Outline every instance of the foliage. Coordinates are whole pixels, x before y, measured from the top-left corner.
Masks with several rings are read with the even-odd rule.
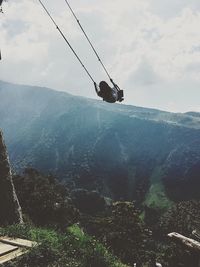
[[[68,192],[66,188],[62,185],[57,182],[55,178],[49,175],[43,175],[37,171],[33,169],[26,169],[23,176],[17,175],[14,179],[15,185],[19,200],[21,204],[23,212],[27,215],[34,224],[41,226],[47,225],[61,228],[65,228],[78,220],[79,214],[77,210],[72,204],[70,199],[68,196]]]
[[[33,248],[29,253],[24,255],[20,258],[10,263],[4,264],[4,267],[20,267],[24,266],[29,267],[66,267],[127,267],[122,264],[108,252],[104,246],[90,237],[84,234],[82,230],[76,225],[69,228],[65,234],[61,234],[53,230],[37,228],[34,228],[27,225],[25,226],[14,225],[14,226],[3,229],[0,229],[0,234],[2,235],[6,234],[10,236],[16,236],[24,238],[28,238],[38,242],[38,246]]]
[[[160,228],[164,234],[171,232],[178,232],[185,235],[190,236],[193,230],[197,229],[198,231],[200,228],[200,201],[184,201],[186,202],[181,202],[176,204],[170,209],[161,217],[160,224]]]
[[[165,211],[171,207],[173,203],[167,196],[165,190],[165,188],[162,181],[162,177],[164,176],[164,171],[160,166],[155,168],[150,178],[150,182],[151,186],[150,185],[149,191],[146,196],[146,198],[144,202],[145,206],[150,207],[148,208],[159,209]]]
[[[73,203],[75,206],[80,212],[93,215],[99,212],[100,212],[104,211],[106,207],[106,203],[103,196],[102,196],[96,191],[90,191],[83,189],[76,189],[71,192],[71,196]]]
[[[157,257],[164,266],[169,267],[179,266],[182,267],[189,267],[187,266],[197,267],[199,257],[195,251],[183,245],[174,242],[170,239],[167,238],[167,234],[171,232],[177,232],[191,238],[197,239],[192,234],[192,230],[197,230],[197,233],[200,228],[200,201],[186,201],[175,204],[167,211],[161,217],[154,225],[153,230],[154,238],[156,246]],[[152,226],[154,224],[151,222]]]
[[[123,199],[143,201],[151,185],[150,180],[155,169],[161,166],[167,173],[164,186],[169,189],[166,193],[181,198],[184,197],[193,196],[196,190],[196,196],[199,197],[199,175],[199,167],[194,164],[199,162],[200,149],[199,145],[200,131],[199,117],[189,114],[177,114],[136,107],[124,106],[120,108],[116,105],[106,105],[70,95],[43,88],[15,85],[0,81],[0,97],[1,101],[0,112],[1,127],[5,130],[6,137],[13,165],[17,171],[29,165],[46,172],[50,171],[54,173],[65,181],[70,179],[74,182],[76,187],[83,187],[89,190],[97,190],[116,200]],[[152,203],[166,200],[164,195],[158,195],[160,188],[155,186],[152,193],[160,198],[147,199]],[[192,183],[189,175],[192,175]]]
[[[91,217],[87,220],[85,218],[84,224],[87,230],[90,234],[94,235],[113,251],[113,253],[117,256],[125,263],[132,265],[136,262],[139,263],[142,261],[145,262],[145,242],[147,238],[143,223],[140,219],[139,214],[132,203],[128,202],[117,202],[113,204],[111,214],[105,215],[106,216]]]
[[[197,267],[199,266],[198,261],[199,263],[199,254],[194,251],[190,250],[188,250],[185,246],[170,242],[165,242],[165,245],[159,248],[158,258],[161,263],[162,261],[163,266],[168,267]]]

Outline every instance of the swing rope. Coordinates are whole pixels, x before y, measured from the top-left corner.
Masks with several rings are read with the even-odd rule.
[[[75,56],[78,60],[81,65],[84,69],[87,74],[94,84],[95,84],[95,81],[88,70],[85,66],[80,58],[73,48],[71,44],[69,42],[66,37],[63,33],[59,27],[56,23],[55,21],[45,6],[42,2],[41,0],[38,0],[45,11],[55,26],[56,28],[59,32],[71,50]]]
[[[95,54],[98,60],[102,66],[105,72],[112,83],[113,83],[113,80],[112,80],[110,75],[105,66],[100,58],[100,57],[97,52],[94,46],[89,38],[81,24],[79,19],[77,17],[72,8],[67,0],[65,0],[66,3],[70,10],[72,14],[76,20],[80,28],[87,40]]]

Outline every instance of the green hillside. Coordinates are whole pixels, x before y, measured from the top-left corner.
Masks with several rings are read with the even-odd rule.
[[[102,102],[75,96],[45,88],[16,85],[0,82],[0,126],[4,132],[12,164],[18,173],[28,166],[46,173],[51,173],[67,184],[76,188],[84,188],[88,190],[96,190],[105,196],[117,200],[135,200],[139,205],[144,202],[148,205],[164,207],[169,205],[168,197],[176,201],[200,197],[198,186],[200,182],[198,176],[200,165],[200,118],[192,113],[182,114],[169,113],[157,110],[123,105],[112,105]]]

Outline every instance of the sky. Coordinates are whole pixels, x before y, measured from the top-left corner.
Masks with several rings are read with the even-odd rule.
[[[72,0],[68,0],[99,54],[114,81],[124,90],[125,96],[124,104],[154,108],[175,112],[200,111],[200,0],[194,0]],[[38,0],[7,0],[3,5],[4,14],[0,14],[0,43],[2,58],[0,65],[0,80],[22,84],[43,86],[70,93],[97,99],[92,83],[42,8]],[[79,28],[64,0],[42,0],[45,5],[97,83],[103,80],[110,82]]]

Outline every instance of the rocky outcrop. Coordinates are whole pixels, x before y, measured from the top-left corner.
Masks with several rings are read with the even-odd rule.
[[[17,223],[23,223],[21,208],[17,197],[13,182],[11,169],[10,166],[9,159],[6,148],[3,138],[2,132],[0,130],[0,225],[3,225]]]

